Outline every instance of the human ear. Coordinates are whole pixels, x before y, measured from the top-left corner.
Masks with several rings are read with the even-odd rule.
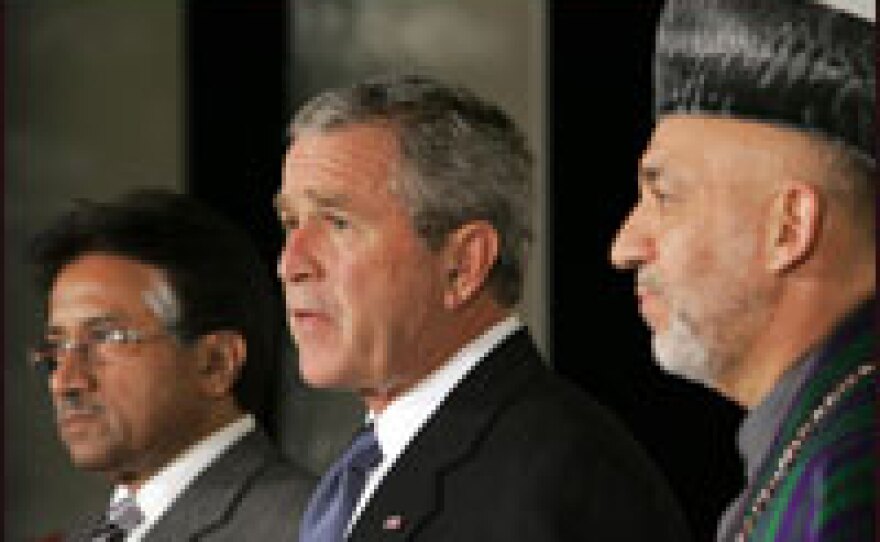
[[[806,183],[789,183],[776,193],[771,203],[770,214],[765,242],[766,266],[769,271],[780,273],[787,271],[807,259],[812,252],[818,239],[823,210],[821,195],[817,188]]]
[[[230,394],[246,359],[246,341],[240,332],[228,330],[222,330],[209,333],[200,337],[197,347],[197,361],[202,389],[210,396],[219,397]]]
[[[450,234],[446,246],[447,284],[444,291],[444,304],[447,309],[455,309],[472,299],[485,283],[498,258],[500,247],[500,240],[497,230],[486,221],[474,221],[461,226]]]

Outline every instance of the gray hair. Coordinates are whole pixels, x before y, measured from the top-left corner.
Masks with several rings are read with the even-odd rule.
[[[312,99],[299,110],[291,123],[290,134],[293,139],[310,131],[326,131],[361,122],[387,121],[397,135],[401,149],[402,167],[398,178],[391,180],[391,189],[401,196],[409,210],[414,228],[433,250],[441,247],[450,232],[471,221],[484,220],[494,227],[500,238],[499,256],[487,281],[497,301],[506,307],[516,304],[521,298],[527,255],[533,234],[531,205],[533,157],[521,132],[507,114],[463,88],[450,87],[420,75],[375,77],[350,87],[330,90]]]

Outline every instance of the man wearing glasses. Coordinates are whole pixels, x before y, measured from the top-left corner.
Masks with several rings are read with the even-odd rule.
[[[299,516],[312,485],[312,476],[281,458],[264,429],[271,429],[273,393],[279,363],[278,334],[268,277],[245,236],[214,213],[182,196],[161,192],[139,192],[111,204],[82,204],[35,239],[33,257],[39,268],[39,283],[46,296],[46,327],[43,339],[31,351],[31,362],[45,377],[55,407],[58,432],[76,467],[106,475],[117,485],[107,510],[85,518],[69,532],[67,540],[294,540]]]

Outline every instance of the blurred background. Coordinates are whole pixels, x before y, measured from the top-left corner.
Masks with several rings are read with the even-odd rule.
[[[608,243],[635,197],[635,163],[650,131],[650,56],[659,1],[443,0],[214,0],[126,2],[115,0],[13,0],[3,3],[4,135],[4,540],[23,540],[62,529],[78,514],[104,506],[110,487],[96,475],[74,471],[56,438],[46,386],[25,365],[25,348],[41,332],[41,309],[23,259],[27,240],[76,198],[109,199],[138,186],[163,186],[186,192],[216,207],[251,233],[271,270],[281,241],[270,200],[279,185],[287,119],[305,99],[330,86],[346,85],[367,75],[389,71],[416,71],[465,85],[505,108],[523,127],[537,155],[534,211],[539,227],[522,310],[537,341],[555,367],[617,412],[666,473],[701,539],[709,539],[718,513],[740,484],[733,434],[741,412],[699,388],[660,373],[650,360],[647,333],[636,312],[631,277],[614,272],[607,262]],[[334,458],[363,414],[349,395],[308,389],[298,380],[292,346],[286,375],[279,379],[280,431],[284,452],[319,473]]]

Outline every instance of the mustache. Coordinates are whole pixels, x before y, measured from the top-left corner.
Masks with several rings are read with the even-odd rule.
[[[663,290],[663,283],[656,274],[642,268],[637,272],[636,279],[636,285],[637,291],[642,292],[658,293]]]
[[[75,415],[90,415],[102,413],[105,408],[99,403],[86,399],[81,393],[70,393],[62,396],[54,402],[55,416],[57,421],[61,421],[68,417]]]

